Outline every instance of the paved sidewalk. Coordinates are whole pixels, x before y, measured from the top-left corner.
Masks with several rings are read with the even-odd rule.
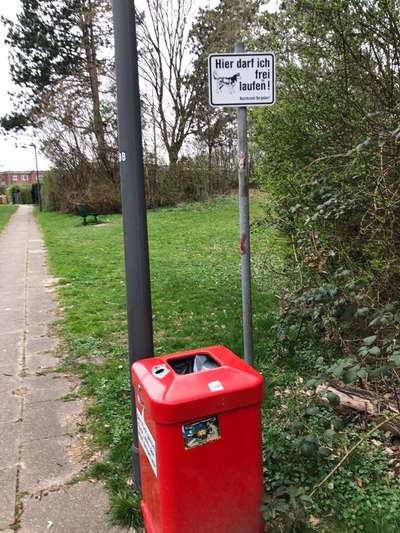
[[[74,390],[78,384],[70,377],[53,371],[61,363],[56,354],[57,340],[51,333],[51,324],[57,315],[57,303],[54,281],[48,277],[43,241],[30,206],[21,205],[0,237],[0,531],[11,531],[17,529],[22,533],[100,533],[118,530],[108,527],[106,512],[108,501],[102,484],[87,481],[70,483],[83,468],[79,455],[80,444],[78,426],[82,405],[80,400],[67,401],[63,398]]]

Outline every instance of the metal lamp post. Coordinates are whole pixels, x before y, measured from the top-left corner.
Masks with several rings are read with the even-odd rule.
[[[138,71],[138,59],[136,37],[135,8],[133,0],[112,0],[113,9],[118,107],[119,141],[119,150],[125,253],[127,299],[129,364],[130,368],[136,360],[153,356],[153,335],[148,242],[145,198],[141,116]],[[136,410],[134,395],[132,390],[133,453],[134,479],[137,491],[141,492],[141,482],[138,449],[138,436]]]
[[[39,203],[39,210],[42,211],[42,205],[41,186],[39,176],[38,162],[37,153],[37,149],[36,144],[32,143],[31,142],[30,146],[34,147],[35,153],[36,174],[37,191]]]

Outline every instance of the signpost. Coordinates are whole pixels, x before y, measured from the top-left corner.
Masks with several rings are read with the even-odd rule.
[[[275,57],[273,52],[259,53],[245,53],[243,44],[238,42],[235,46],[235,52],[228,54],[211,54],[208,59],[209,81],[209,97],[210,105],[214,107],[237,107],[238,141],[239,171],[240,246],[241,264],[243,334],[244,354],[245,361],[252,365],[253,357],[251,286],[249,216],[248,155],[247,107],[271,105],[275,103],[276,94],[275,81]]]

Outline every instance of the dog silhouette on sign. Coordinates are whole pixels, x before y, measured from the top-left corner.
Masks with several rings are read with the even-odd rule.
[[[214,72],[213,77],[218,83],[217,84],[218,91],[221,91],[224,87],[228,87],[232,90],[236,85],[240,77],[240,76],[239,72],[230,77],[218,76]]]

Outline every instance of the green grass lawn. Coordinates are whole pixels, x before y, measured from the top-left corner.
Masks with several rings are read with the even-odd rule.
[[[211,204],[192,205],[177,209],[151,210],[148,217],[151,261],[152,295],[156,353],[167,353],[181,349],[223,342],[241,354],[241,305],[238,213],[235,200],[230,198],[216,201]],[[119,215],[101,217],[103,224],[83,226],[77,217],[55,213],[44,213],[39,215],[49,249],[51,269],[62,279],[61,294],[64,305],[64,333],[77,346],[100,342],[105,347],[125,344],[127,330],[121,219]],[[265,355],[265,331],[271,323],[269,312],[274,301],[272,288],[262,273],[261,265],[270,250],[282,245],[269,234],[256,233],[253,239],[253,280],[255,343],[257,355]],[[256,201],[254,217],[260,212],[260,203]]]
[[[83,393],[95,396],[97,402],[90,408],[91,426],[97,444],[111,449],[108,464],[97,466],[97,474],[102,469],[112,492],[112,511],[115,518],[126,522],[131,517],[133,495],[130,486],[130,428],[126,347],[127,329],[121,215],[99,217],[105,223],[83,226],[79,217],[43,212],[38,215],[49,251],[50,266],[54,274],[61,279],[60,292],[64,318],[60,322],[61,333],[67,341],[69,354],[66,363],[79,372],[83,380]],[[151,263],[152,295],[156,353],[164,354],[187,348],[194,348],[214,344],[225,344],[240,355],[242,351],[239,235],[237,200],[231,196],[206,204],[189,205],[176,209],[150,210],[148,217]],[[271,254],[278,266],[281,255],[275,251],[286,247],[273,233],[256,231],[252,239],[253,266],[254,336],[256,357],[268,359],[268,331],[272,323],[272,311],[275,305],[271,279],[264,279],[264,263]],[[262,214],[261,201],[253,201],[253,219]]]
[[[15,212],[17,208],[13,205],[0,205],[0,232],[2,231],[5,226],[8,222],[10,218]]]
[[[385,451],[388,438],[381,434],[380,446],[369,441],[362,444],[335,476],[318,491],[311,502],[307,496],[360,436],[359,421],[350,420],[343,421],[329,409],[315,404],[315,399],[305,390],[303,380],[311,375],[317,355],[306,350],[297,352],[291,360],[278,359],[274,353],[272,327],[277,300],[275,294],[282,294],[282,286],[288,279],[277,275],[287,260],[287,246],[273,230],[255,224],[252,233],[254,336],[257,365],[267,378],[266,397],[264,408],[264,456],[266,492],[269,496],[266,518],[279,531],[309,531],[389,533],[399,531],[400,492],[396,480],[390,477],[388,457]],[[49,251],[49,260],[53,274],[60,278],[60,293],[63,316],[59,323],[59,329],[66,342],[66,366],[82,378],[81,394],[94,398],[88,410],[88,429],[93,438],[93,447],[109,451],[104,461],[94,466],[88,474],[105,480],[111,495],[111,517],[119,524],[140,525],[141,517],[132,487],[129,386],[126,341],[127,333],[121,215],[101,217],[103,224],[83,226],[79,217],[43,212],[38,215]],[[177,208],[150,211],[148,215],[150,247],[153,309],[156,353],[161,354],[213,344],[224,344],[240,355],[242,351],[239,236],[237,199],[228,196],[205,204],[192,204]],[[263,216],[262,200],[256,197],[252,202],[252,220]],[[301,523],[304,509],[309,523],[295,529],[293,523]]]

